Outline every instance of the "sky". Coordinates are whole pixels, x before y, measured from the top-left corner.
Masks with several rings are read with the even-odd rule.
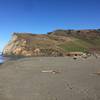
[[[11,38],[13,32],[28,32],[40,34],[45,33],[58,29],[95,29],[100,28],[100,0],[0,0],[0,51],[1,51]]]

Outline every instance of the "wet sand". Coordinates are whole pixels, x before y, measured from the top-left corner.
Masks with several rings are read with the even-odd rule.
[[[96,59],[95,57],[90,57],[86,59],[80,58],[75,60],[71,58],[67,57],[35,57],[31,58],[23,58],[18,60],[8,61],[1,65],[0,66],[0,100],[100,100],[100,75],[96,75],[95,73],[99,71],[100,71],[100,58]]]

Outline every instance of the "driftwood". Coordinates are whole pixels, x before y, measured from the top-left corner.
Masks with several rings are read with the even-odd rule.
[[[51,70],[42,70],[41,72],[45,73],[49,73],[56,74],[61,73],[59,71]]]

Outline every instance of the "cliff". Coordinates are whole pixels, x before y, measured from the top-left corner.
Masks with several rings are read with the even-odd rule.
[[[88,52],[92,51],[95,52],[99,52],[100,50],[100,31],[99,29],[97,30],[58,30],[51,32],[50,32],[47,34],[41,34],[23,33],[13,33],[12,39],[9,42],[5,47],[3,51],[4,56],[5,55],[9,55],[24,56],[63,56],[67,53],[66,52]]]
[[[63,49],[59,48],[56,44],[59,44],[59,42],[55,40],[49,39],[51,38],[47,35],[39,35],[35,34],[23,33],[14,33],[11,40],[9,42],[5,47],[3,51],[4,56],[5,55],[9,55],[24,56],[62,56],[63,54]]]

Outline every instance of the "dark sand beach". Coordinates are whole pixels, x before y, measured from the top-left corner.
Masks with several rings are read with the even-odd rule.
[[[35,57],[31,58],[24,58],[16,60],[8,61],[7,60],[4,64],[0,65],[0,100],[100,100],[100,76],[95,73],[100,71],[100,58],[96,59],[95,57],[90,57],[86,59],[80,58],[79,58],[75,60],[73,58],[67,57]]]

